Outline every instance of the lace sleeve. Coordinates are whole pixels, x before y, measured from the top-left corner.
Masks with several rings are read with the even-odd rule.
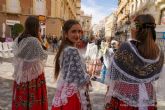
[[[78,51],[76,48],[70,48],[65,51],[67,52],[64,52],[63,61],[62,65],[64,72],[64,79],[69,83],[73,83],[80,87],[82,86],[89,81],[89,75],[87,73],[85,65],[82,61],[82,60]]]

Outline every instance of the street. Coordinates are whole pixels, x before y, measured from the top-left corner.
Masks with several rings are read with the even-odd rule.
[[[12,94],[13,79],[12,76],[13,70],[14,70],[11,62],[13,61],[11,59],[7,59],[0,63],[0,70],[1,68],[0,75],[0,110],[11,110]],[[54,96],[56,86],[53,75],[54,75],[54,66],[52,58],[53,59],[54,59],[54,55],[49,55],[45,68],[45,74],[47,86],[48,94],[48,96],[49,110],[51,109],[51,106],[52,100]],[[97,82],[92,82],[93,87],[93,91],[91,92],[90,93],[91,97],[91,101],[93,105],[93,110],[102,110],[104,105],[104,101],[103,101],[105,96],[106,86]]]
[[[10,59],[8,59],[0,63],[0,70],[1,68],[0,75],[0,110],[11,110],[12,94],[13,79],[12,76],[13,71],[12,60]],[[49,55],[45,68],[45,74],[47,86],[48,92],[48,96],[49,110],[51,109],[51,105],[55,90],[56,86],[55,82],[53,78],[54,72],[54,64],[52,59],[54,59],[54,55],[50,54]],[[106,90],[106,86],[98,82],[92,82],[93,88],[93,90],[94,91],[90,92],[91,100],[93,106],[93,110],[105,110],[103,109],[104,103],[104,99]],[[158,110],[165,110],[165,102],[163,101],[159,101],[158,104]],[[157,98],[159,99],[161,96]]]

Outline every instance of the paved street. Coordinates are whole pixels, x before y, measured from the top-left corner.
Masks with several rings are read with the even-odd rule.
[[[11,108],[12,93],[13,79],[12,80],[13,67],[11,63],[12,60],[10,59],[6,59],[8,60],[3,61],[2,65],[0,62],[0,110],[10,110]],[[51,106],[52,99],[54,95],[56,85],[53,79],[54,64],[53,63],[54,55],[49,55],[45,68],[45,74],[47,83],[48,91],[49,106],[49,110],[50,110]],[[106,90],[106,86],[100,83],[96,82],[92,82],[93,86],[93,90],[94,91],[90,92],[92,104],[93,104],[93,110],[103,110],[104,100],[104,95]],[[158,102],[159,108],[158,110],[165,110],[165,105],[164,101],[160,101]],[[160,95],[159,98],[161,97]]]
[[[12,79],[13,67],[11,61],[11,59],[6,59],[8,60],[3,61],[2,65],[0,62],[0,110],[11,110],[12,94],[13,78]],[[48,89],[49,109],[50,110],[51,106],[51,104],[54,94],[56,85],[53,79],[54,64],[53,63],[54,55],[49,55],[45,68],[45,73],[47,85]],[[93,86],[94,87],[92,92],[90,92],[91,96],[91,100],[93,105],[93,109],[96,110],[103,110],[103,106],[104,104],[103,99],[104,101],[104,96],[106,88],[104,85],[97,82],[92,82]]]

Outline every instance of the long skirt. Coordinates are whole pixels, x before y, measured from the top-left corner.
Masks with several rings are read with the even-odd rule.
[[[117,98],[113,97],[112,98],[111,100],[109,104],[108,102],[105,106],[105,110],[139,110],[139,108],[137,107],[130,106],[125,103]],[[157,110],[156,104],[155,106],[148,106],[148,110]]]
[[[15,80],[14,83],[13,92],[12,103],[12,110],[48,110],[48,101],[47,96],[46,83],[45,79],[44,74],[40,74],[42,75],[38,76],[39,77],[28,82],[17,84]]]
[[[80,101],[81,100],[78,96],[77,93],[74,94],[70,97],[68,97],[68,103],[59,107],[56,107],[52,105],[52,109],[50,110],[88,110],[92,110],[89,96],[88,92],[85,92],[85,95],[84,100],[86,100],[85,103],[87,104],[83,105],[82,104]],[[85,109],[84,108],[83,106],[86,106]]]
[[[58,107],[56,107],[52,106],[52,110],[81,110],[81,104],[78,97],[76,93],[72,96],[70,97],[68,97],[68,103],[65,105]]]

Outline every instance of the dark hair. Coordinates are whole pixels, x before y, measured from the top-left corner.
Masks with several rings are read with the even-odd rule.
[[[135,36],[138,41],[140,41],[140,43],[138,43],[137,47],[139,52],[144,58],[151,59],[155,59],[157,56],[159,52],[159,49],[155,42],[156,38],[156,34],[155,29],[156,26],[154,17],[152,15],[148,14],[143,14],[141,15],[137,15],[139,16],[135,17],[134,21],[138,23],[139,23],[139,27],[137,29],[136,36]]]
[[[134,21],[140,23],[139,25],[141,26],[138,27],[138,31],[136,36],[137,40],[141,41],[141,42],[145,41],[148,33],[151,33],[152,37],[155,42],[156,38],[156,33],[155,29],[156,25],[155,24],[155,20],[153,16],[149,14],[140,14],[142,15],[137,15],[139,16],[135,17]]]
[[[61,53],[64,49],[66,45],[73,45],[73,43],[69,41],[70,40],[65,37],[66,32],[67,34],[68,32],[71,28],[73,25],[78,24],[80,23],[76,20],[70,19],[71,20],[67,20],[64,24],[62,30],[63,30],[63,34],[61,43],[58,51],[56,55],[55,62],[55,71],[54,76],[56,80],[57,78],[58,77],[60,68],[59,59]]]
[[[30,16],[26,19],[25,24],[25,29],[23,33],[21,34],[21,38],[32,36],[33,37],[37,37],[38,39],[38,36],[39,38],[38,33],[40,29],[39,26],[40,28],[39,19],[37,17],[33,16]]]

